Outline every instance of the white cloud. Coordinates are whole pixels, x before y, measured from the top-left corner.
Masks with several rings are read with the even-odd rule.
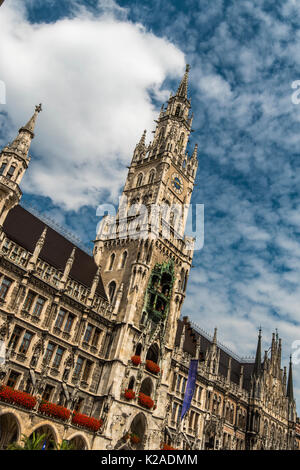
[[[81,8],[73,18],[65,19],[49,24],[31,24],[27,21],[21,0],[14,0],[1,9],[0,22],[1,35],[0,52],[1,79],[7,84],[7,104],[5,108],[12,122],[11,137],[15,134],[20,125],[26,122],[35,104],[41,101],[45,108],[40,116],[32,149],[38,158],[32,160],[22,185],[26,192],[50,197],[55,203],[63,205],[65,209],[77,209],[84,205],[97,205],[104,193],[106,200],[115,198],[126,177],[124,167],[129,163],[132,151],[144,128],[152,129],[157,112],[150,99],[149,90],[160,99],[166,99],[169,93],[160,89],[165,77],[179,77],[184,69],[184,56],[182,52],[166,40],[146,31],[141,25],[118,19],[120,11],[114,16],[114,2],[104,2],[102,13],[96,17]]]

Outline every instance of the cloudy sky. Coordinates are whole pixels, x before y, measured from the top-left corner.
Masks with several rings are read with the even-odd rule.
[[[272,332],[277,328],[283,340],[285,365],[294,340],[300,340],[300,160],[300,106],[292,102],[292,83],[300,78],[300,0],[245,0],[241,2],[221,0],[154,0],[150,1],[108,0],[6,0],[0,10],[0,79],[6,84],[6,104],[0,105],[0,144],[4,145],[30,116],[35,104],[42,102],[44,107],[37,126],[30,167],[22,183],[23,200],[76,234],[88,247],[95,236],[97,206],[101,203],[116,202],[126,176],[133,149],[144,128],[151,132],[161,104],[177,86],[187,62],[191,64],[190,93],[195,116],[191,144],[199,144],[199,168],[192,202],[205,204],[205,244],[203,250],[196,252],[183,312],[209,333],[218,325],[220,341],[242,356],[254,354],[258,327],[263,329],[264,349],[268,349]],[[297,393],[300,403],[300,365],[294,364]]]

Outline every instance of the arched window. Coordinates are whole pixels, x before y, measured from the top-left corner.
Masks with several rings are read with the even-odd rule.
[[[115,294],[116,289],[116,285],[115,281],[111,281],[111,282],[108,287],[109,287],[109,298],[111,303],[113,302]]]
[[[0,171],[0,175],[2,175],[6,167],[7,163],[5,162],[1,164]]]
[[[179,116],[180,114],[180,106],[179,105],[176,107],[175,116]]]
[[[141,172],[138,176],[137,181],[137,185],[138,187],[142,185],[143,178],[143,174]]]
[[[149,349],[147,353],[146,360],[150,360],[156,363],[158,363],[159,355],[159,349],[157,344],[152,344]]]
[[[132,376],[129,382],[128,387],[129,390],[133,390],[135,382],[135,378],[133,377]]]
[[[139,343],[136,348],[135,353],[135,355],[140,356],[142,351],[142,345],[143,344]]]
[[[143,393],[148,396],[151,396],[153,388],[153,386],[152,382],[150,378],[145,378],[142,383],[140,388],[140,392]]]
[[[112,270],[114,264],[115,258],[115,254],[113,254],[115,253],[111,254],[110,258],[109,269],[110,270]]]
[[[127,257],[127,251],[125,251],[122,256],[121,264],[121,268],[125,268],[124,267],[126,263]]]
[[[11,165],[6,175],[6,177],[10,179],[13,175],[16,168],[16,166],[15,165]]]
[[[149,182],[150,184],[153,183],[155,175],[155,171],[153,169],[150,173],[149,178]]]

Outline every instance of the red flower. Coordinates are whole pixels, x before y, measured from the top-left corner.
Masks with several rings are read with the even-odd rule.
[[[131,357],[131,360],[134,365],[137,366],[141,363],[141,357],[136,355],[135,355]]]
[[[39,409],[39,411],[44,414],[59,419],[63,421],[67,421],[69,419],[70,415],[70,410],[62,406],[52,403],[44,401],[40,404]]]
[[[7,386],[2,385],[4,386],[0,386],[0,400],[10,403],[14,403],[18,405],[22,406],[28,409],[33,409],[36,403],[36,398],[33,396],[25,392],[17,390],[15,390]]]
[[[177,450],[175,448],[167,444],[164,444],[162,450]]]
[[[135,392],[131,389],[126,389],[124,393],[124,397],[128,400],[134,399],[135,397]]]
[[[132,433],[130,437],[131,442],[134,444],[138,444],[140,441],[140,440],[139,436],[133,433]]]
[[[149,409],[151,409],[153,407],[154,403],[154,401],[148,396],[143,393],[140,393],[138,399],[140,404],[145,407]]]
[[[146,360],[146,369],[151,372],[155,374],[159,373],[160,371],[160,369],[158,365],[154,362],[150,360]]]
[[[87,415],[74,412],[72,418],[72,424],[79,426],[84,427],[91,430],[95,432],[97,432],[102,425],[103,424],[103,420],[102,419],[98,420],[95,418],[87,416]]]

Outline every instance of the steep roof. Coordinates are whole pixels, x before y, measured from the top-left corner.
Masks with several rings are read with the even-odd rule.
[[[249,391],[250,389],[250,379],[254,366],[254,362],[244,362],[243,360],[239,360],[228,352],[223,349],[221,345],[217,344],[220,351],[219,374],[227,378],[229,359],[231,356],[231,381],[238,385],[242,365],[244,367],[243,380],[243,388]],[[200,336],[200,351],[205,354],[212,343],[208,338],[190,326],[186,329],[185,335],[185,339],[183,347],[184,351],[194,356],[196,352],[196,339]],[[179,319],[176,334],[175,345],[179,346],[184,323],[184,321]]]
[[[47,231],[45,242],[39,257],[50,265],[63,272],[67,261],[74,247],[76,248],[74,262],[70,272],[70,277],[86,287],[90,288],[97,270],[97,266],[94,261],[93,257],[86,253],[48,225],[19,205],[16,205],[9,213],[4,223],[4,231],[8,238],[32,253],[39,238],[46,225]],[[101,275],[96,292],[96,293],[106,300],[107,299]]]

